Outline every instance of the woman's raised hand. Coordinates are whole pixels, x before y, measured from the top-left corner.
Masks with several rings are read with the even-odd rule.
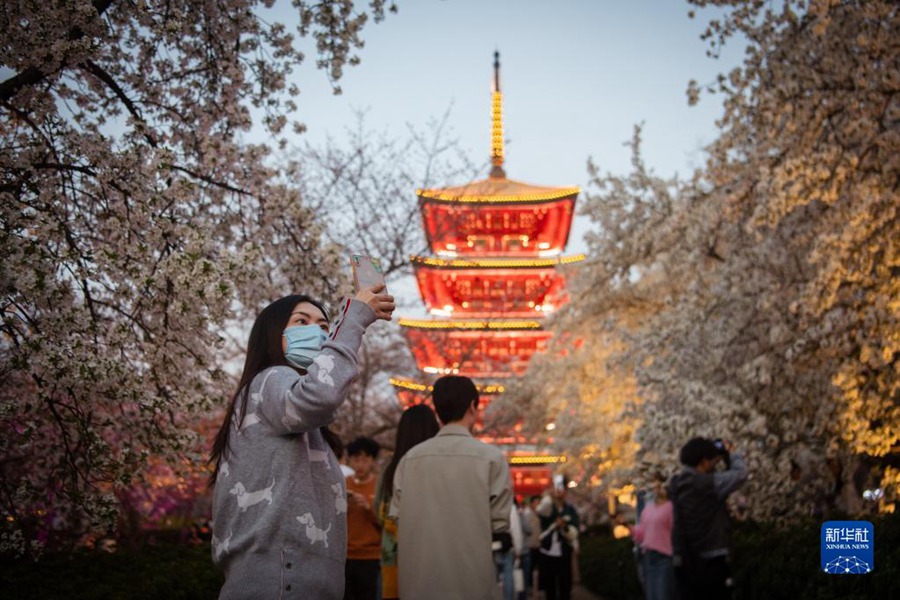
[[[395,307],[393,296],[385,293],[386,287],[383,283],[372,287],[360,289],[354,298],[359,301],[366,303],[375,312],[377,319],[390,320]]]

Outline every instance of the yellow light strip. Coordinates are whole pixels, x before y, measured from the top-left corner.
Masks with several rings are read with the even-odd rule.
[[[529,258],[496,258],[474,259],[445,259],[434,257],[410,256],[413,264],[439,268],[544,268],[570,264],[586,260],[586,254],[579,254],[571,256],[552,258],[535,259]]]
[[[427,385],[406,380],[402,380],[394,378],[390,378],[389,381],[395,387],[418,392],[424,392],[431,391],[432,387]]]
[[[505,392],[505,386],[498,384],[489,384],[487,385],[475,385],[479,392],[487,395],[496,394],[501,394]]]
[[[423,200],[459,203],[506,203],[552,201],[572,196],[572,201],[580,191],[579,187],[562,188],[557,191],[553,191],[542,194],[508,195],[456,195],[437,189],[431,190],[417,189],[416,194]]]
[[[502,94],[499,90],[495,90],[492,94],[492,126],[491,149],[491,162],[493,166],[498,166],[502,167],[504,162],[504,147],[502,117]]]
[[[434,386],[394,378],[390,378],[389,382],[395,387],[417,392],[431,392]],[[482,385],[476,384],[477,391],[481,394],[488,395],[501,394],[505,392],[505,386],[498,384],[492,384]]]
[[[532,465],[555,464],[563,463],[567,461],[567,457],[563,455],[551,455],[547,456],[511,456],[508,461],[510,465]]]
[[[427,320],[405,319],[398,319],[399,326],[415,329],[440,330],[456,329],[459,330],[541,330],[542,327],[540,321],[526,320],[494,321],[447,321]]]

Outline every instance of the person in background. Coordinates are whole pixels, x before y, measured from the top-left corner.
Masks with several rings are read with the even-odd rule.
[[[339,462],[342,473],[345,479],[355,473],[353,469],[346,463],[346,452],[342,442],[339,447],[332,447]]]
[[[541,496],[533,495],[528,500],[522,512],[523,519],[523,529],[526,533],[527,550],[523,554],[523,568],[526,588],[524,597],[528,596],[532,590],[536,589],[535,575],[538,570],[540,555],[540,537],[542,532],[540,518],[535,511],[541,500]]]
[[[519,594],[519,600],[525,600],[534,588],[534,574],[538,552],[541,546],[541,520],[534,511],[541,499],[540,495],[527,498],[520,512],[522,524],[522,532],[525,537],[525,547],[522,552],[522,574],[525,579],[525,590]]]
[[[514,573],[516,569],[521,569],[521,557],[525,550],[525,539],[517,503],[514,497],[510,515],[510,548],[503,550],[502,542],[494,541],[495,546],[500,543],[501,548],[493,553],[498,576],[502,590],[502,600],[516,600],[515,582]]]
[[[250,598],[315,598],[319,600],[340,600],[343,596],[346,549],[346,504],[344,479],[329,443],[335,435],[326,429],[345,400],[351,383],[358,374],[358,353],[365,330],[377,319],[391,320],[394,298],[384,293],[384,285],[361,290],[352,300],[343,301],[338,321],[332,331],[324,305],[305,295],[290,295],[273,302],[259,313],[251,330],[242,374],[213,444],[211,455],[213,495],[212,560],[226,575],[219,597],[224,600]]]
[[[399,598],[398,582],[396,521],[388,516],[394,488],[394,476],[398,464],[408,451],[420,443],[433,437],[438,433],[440,426],[432,409],[423,403],[409,407],[402,413],[397,429],[393,455],[382,472],[377,487],[375,502],[382,525],[381,550],[381,573],[382,585],[381,596],[382,600],[395,600]]]
[[[634,544],[632,548],[638,580],[643,594],[646,594],[643,555],[640,545],[635,536],[635,529],[632,529],[631,534],[632,540]],[[652,496],[652,490],[648,489],[639,489],[636,494],[635,527],[640,523],[642,513],[647,503],[647,499]]]
[[[573,578],[573,557],[577,549],[580,519],[574,507],[566,501],[567,489],[565,479],[560,476],[555,476],[560,478],[541,500],[536,511],[541,521],[541,560],[539,568],[540,589],[544,590],[546,600],[570,600]]]
[[[681,597],[687,599],[727,599],[732,597],[732,583],[730,575],[729,557],[731,550],[731,520],[727,505],[727,498],[748,480],[748,469],[741,455],[733,451],[730,443],[695,436],[680,449],[679,459],[684,466],[683,471],[672,478],[669,485],[669,496],[673,505],[673,564]],[[725,464],[725,470],[716,469],[720,463]]]
[[[640,513],[639,520],[632,532],[633,538],[640,548],[642,582],[647,600],[674,600],[676,596],[674,573],[672,563],[672,542],[673,512],[672,503],[668,500],[664,477],[658,473],[654,478],[654,485],[651,497]]]
[[[495,586],[492,541],[495,536],[508,532],[512,498],[511,478],[506,458],[499,449],[475,439],[471,432],[478,419],[479,394],[470,378],[450,375],[439,378],[433,385],[432,401],[443,427],[435,437],[414,447],[401,460],[394,475],[394,492],[390,513],[398,522],[399,591],[402,600],[491,600]]]
[[[346,448],[350,467],[354,470],[354,474],[346,478],[348,509],[347,517],[348,529],[348,547],[345,574],[346,582],[344,600],[377,600],[379,593],[381,539],[381,525],[377,515],[375,502],[376,486],[376,461],[381,446],[374,440],[367,437],[359,437],[348,444]]]

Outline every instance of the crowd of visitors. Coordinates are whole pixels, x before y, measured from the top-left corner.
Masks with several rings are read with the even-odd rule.
[[[363,600],[392,599],[526,600],[538,590],[546,600],[570,600],[579,546],[580,516],[567,498],[568,483],[560,474],[544,494],[515,500],[507,459],[500,450],[473,437],[472,430],[479,418],[479,393],[471,378],[449,375],[433,383],[432,406],[415,405],[404,411],[397,429],[393,456],[378,472],[379,443],[363,436],[344,446],[329,428],[358,371],[357,356],[365,330],[377,319],[391,319],[395,300],[378,284],[345,301],[333,326],[324,305],[308,296],[291,295],[271,303],[258,315],[250,334],[244,369],[211,451],[213,495],[212,559],[226,574],[219,598],[299,598]],[[746,465],[728,444],[694,437],[679,452],[684,469],[666,485],[660,476],[632,532],[640,550],[640,573],[648,599],[730,597],[728,496],[747,479]]]
[[[726,600],[732,597],[733,582],[730,576],[731,520],[727,504],[728,497],[748,479],[748,471],[741,454],[733,451],[732,445],[726,441],[696,437],[689,440],[680,450],[678,457],[684,469],[667,481],[661,471],[654,474],[652,488],[644,492],[638,504],[638,516],[631,533],[637,548],[639,578],[647,600],[695,599],[700,600]]]

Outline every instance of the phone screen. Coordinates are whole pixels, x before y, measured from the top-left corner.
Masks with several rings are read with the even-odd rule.
[[[354,279],[354,284],[356,292],[363,288],[369,288],[373,286],[385,283],[383,271],[379,260],[375,258],[363,255],[355,254],[351,256],[351,263]]]

